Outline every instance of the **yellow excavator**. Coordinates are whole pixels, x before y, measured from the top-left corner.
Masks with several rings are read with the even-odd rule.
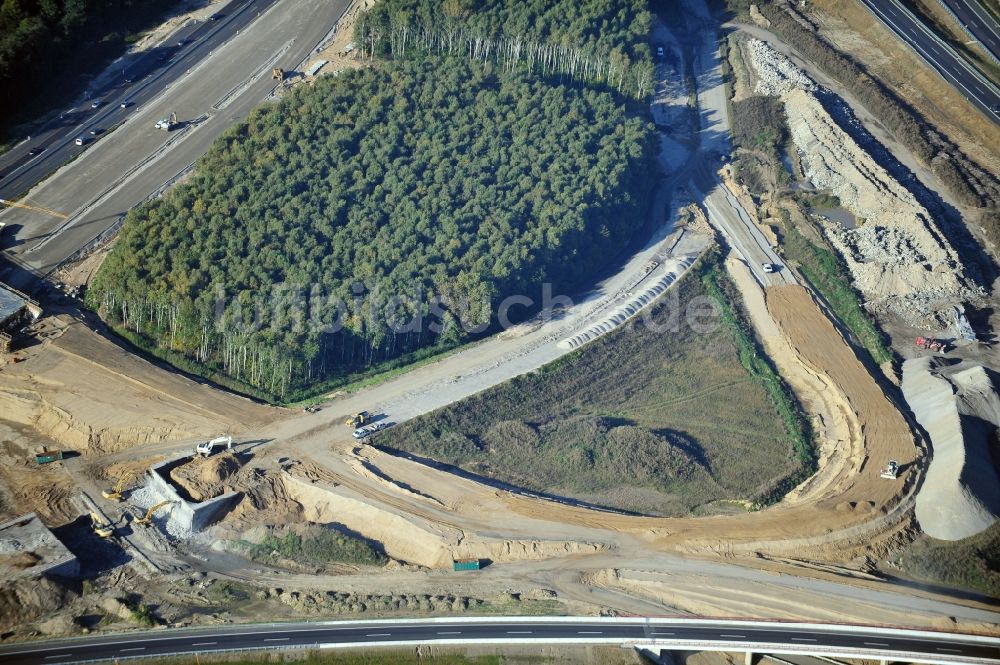
[[[132,470],[126,470],[122,475],[117,483],[113,488],[102,491],[102,496],[106,499],[122,502],[122,493],[132,484],[138,479],[138,475]]]
[[[0,198],[0,205],[25,209],[50,215],[62,219],[66,219],[68,215],[46,208],[39,206],[28,205],[28,204]]]
[[[95,511],[91,511],[90,515],[92,522],[93,529],[96,535],[103,539],[108,538],[114,534],[114,528],[109,524],[105,523],[104,519]]]
[[[345,421],[345,425],[352,428],[359,427],[366,424],[370,419],[370,414],[366,411],[362,411],[349,416]]]
[[[154,513],[159,509],[173,503],[172,501],[167,500],[156,504],[149,508],[145,515],[136,519],[134,523],[143,526],[148,526],[151,522]]]

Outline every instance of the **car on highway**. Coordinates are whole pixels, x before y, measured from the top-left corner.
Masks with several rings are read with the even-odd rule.
[[[125,109],[129,108],[132,104],[133,103],[129,100],[125,100],[120,103],[120,107],[121,109]]]
[[[768,273],[776,273],[779,267],[775,264],[764,262],[766,263],[762,263],[762,268],[763,272]]]
[[[94,100],[91,104],[91,109],[96,109],[100,107],[102,103],[100,100]]]
[[[210,21],[216,21],[220,19],[224,18],[225,15],[221,13],[215,13],[217,14],[212,14],[209,18]]]
[[[29,151],[29,155],[32,156],[36,156],[40,154],[45,151],[45,147],[35,147],[30,150]]]
[[[86,136],[80,136],[75,139],[75,145],[79,146],[83,146],[84,145],[90,141],[90,138]]]
[[[95,127],[89,130],[88,133],[91,136],[95,136],[95,137],[103,132],[103,129]]]

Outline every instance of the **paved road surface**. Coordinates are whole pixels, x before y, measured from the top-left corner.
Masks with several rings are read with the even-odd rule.
[[[995,86],[990,85],[977,71],[962,58],[939,44],[925,25],[915,16],[896,0],[861,0],[877,18],[913,49],[932,67],[959,90],[965,97],[995,122],[1000,123],[1000,93]]]
[[[297,0],[276,3],[248,28],[187,71],[164,93],[134,110],[123,125],[30,192],[31,203],[70,215],[66,220],[21,209],[10,209],[0,213],[0,220],[10,225],[3,236],[4,248],[10,258],[33,273],[45,275],[94,238],[115,224],[124,213],[151,195],[202,155],[214,139],[235,122],[243,119],[272,92],[271,66],[280,66],[287,70],[296,68],[325,37],[348,4],[348,0]],[[154,128],[155,121],[176,110],[182,127],[169,133]],[[29,291],[35,279],[26,274],[8,278],[17,286]]]
[[[93,92],[92,99],[100,100],[101,106],[95,111],[88,100],[78,108],[70,109],[31,137],[0,157],[0,198],[12,199],[27,191],[67,161],[88,148],[75,146],[75,138],[89,135],[88,131],[94,128],[106,131],[122,122],[140,106],[160,94],[189,69],[254,20],[277,0],[234,0],[218,12],[218,20],[187,23],[172,34],[162,45],[145,52],[133,59],[123,61],[121,75],[115,82]],[[130,107],[122,110],[119,105],[128,100]],[[36,149],[45,149],[40,155],[29,154]]]
[[[995,20],[983,7],[978,0],[941,0],[945,5],[956,15],[963,25],[978,41],[982,47],[991,53],[994,59],[1000,61],[1000,27]],[[993,2],[996,6],[996,0],[987,0]]]
[[[779,644],[799,653],[842,653],[846,650],[864,650],[869,657],[921,654],[923,662],[957,662],[961,659],[1000,659],[1000,640],[979,641],[955,634],[929,638],[881,629],[856,630],[841,626],[769,625],[711,622],[692,622],[663,619],[622,622],[597,620],[567,622],[522,620],[510,621],[451,621],[444,619],[389,622],[262,625],[231,626],[211,629],[171,631],[169,635],[144,634],[112,636],[0,647],[0,663],[70,663],[84,660],[133,658],[172,654],[189,654],[238,649],[269,648],[308,648],[323,645],[388,645],[401,642],[429,643],[455,641],[473,643],[491,640],[531,643],[571,640],[583,643],[638,643],[668,648],[673,642],[719,647],[732,645],[733,651]]]

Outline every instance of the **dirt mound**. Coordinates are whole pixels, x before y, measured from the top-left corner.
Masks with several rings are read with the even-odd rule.
[[[205,458],[196,456],[190,461],[171,470],[170,477],[173,482],[185,491],[195,501],[203,501],[222,495],[227,489],[227,481],[234,477],[242,468],[242,464],[236,455],[232,453],[225,453]]]
[[[879,506],[897,501],[903,481],[891,482],[878,478],[879,467],[889,459],[896,459],[904,467],[914,461],[916,452],[909,427],[898,410],[813,300],[808,291],[796,284],[769,288],[766,293],[766,305],[802,361],[817,373],[827,375],[843,392],[843,398],[857,422],[864,441],[863,457],[852,457],[850,465],[850,484],[841,496],[828,499],[838,503],[847,501],[864,502],[873,501]],[[900,479],[907,476],[905,470]]]
[[[817,189],[830,191],[861,221],[857,227],[849,229],[833,222],[824,223],[824,232],[844,259],[858,288],[873,309],[894,312],[910,323],[924,326],[945,321],[938,311],[955,301],[979,298],[981,293],[967,276],[956,252],[934,222],[930,213],[903,184],[897,181],[877,159],[837,122],[817,96],[822,92],[813,81],[786,58],[759,40],[750,40],[746,48],[758,76],[758,93],[779,95],[784,103],[791,136],[798,150],[808,179]]]
[[[991,374],[981,366],[948,365],[940,359],[927,357],[908,360],[903,364],[903,392],[916,417],[931,439],[933,455],[925,480],[916,499],[915,513],[922,528],[931,537],[946,540],[960,540],[984,531],[1000,517],[1000,483],[989,453],[990,440],[1000,423],[1000,400]]]
[[[7,631],[34,620],[44,615],[53,613],[63,607],[78,596],[74,593],[48,578],[26,579],[5,582],[0,588],[0,631]]]

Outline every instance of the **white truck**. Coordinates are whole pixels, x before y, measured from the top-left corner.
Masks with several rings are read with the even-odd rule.
[[[178,123],[176,113],[172,112],[167,118],[162,118],[155,123],[154,128],[163,130],[168,132],[174,129]]]
[[[232,435],[223,436],[204,442],[198,444],[195,449],[195,454],[203,457],[207,457],[213,454],[219,449],[224,448],[229,451],[232,447]]]

